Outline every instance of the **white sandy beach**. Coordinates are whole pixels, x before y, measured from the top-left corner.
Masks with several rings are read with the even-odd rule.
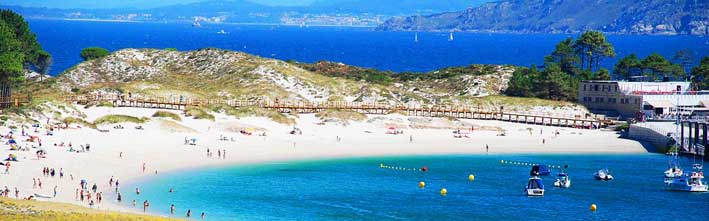
[[[490,153],[641,153],[647,151],[639,142],[618,138],[616,133],[608,131],[550,127],[494,121],[464,120],[455,123],[445,119],[435,118],[414,118],[413,124],[429,129],[412,129],[409,117],[398,115],[370,115],[368,122],[351,122],[346,126],[335,123],[317,124],[322,121],[313,115],[300,115],[296,126],[302,130],[302,135],[289,135],[293,127],[273,122],[266,118],[238,118],[216,114],[216,121],[190,119],[183,116],[183,121],[178,123],[192,129],[176,127],[174,121],[154,118],[143,126],[144,130],[134,129],[134,124],[122,124],[126,129],[113,129],[113,125],[104,125],[100,127],[111,132],[100,132],[89,128],[57,130],[53,136],[47,136],[43,127],[36,134],[33,127],[25,130],[31,135],[38,135],[42,141],[42,148],[47,151],[47,158],[38,160],[35,155],[36,148],[29,151],[9,151],[8,139],[2,139],[0,154],[4,159],[11,153],[17,154],[19,162],[13,162],[8,174],[0,174],[0,187],[7,186],[11,191],[10,196],[14,196],[14,187],[19,188],[21,198],[35,193],[52,196],[55,184],[58,188],[57,198],[38,199],[89,206],[86,202],[75,201],[75,193],[81,179],[88,179],[89,187],[96,182],[101,192],[110,193],[109,180],[111,176],[123,183],[136,178],[173,170],[198,167],[306,159],[398,155],[465,154],[485,153],[488,144]],[[89,121],[108,114],[122,114],[140,117],[150,117],[157,109],[93,107],[89,109],[77,108],[86,113]],[[104,194],[104,201],[96,208],[123,211],[129,210],[118,205],[110,194]],[[91,151],[82,153],[68,152],[69,146],[56,147],[60,142],[72,143],[75,149],[80,149],[79,145],[91,144]],[[471,124],[476,129],[468,134],[469,138],[454,138],[453,129],[458,128],[468,132]],[[42,167],[54,168],[58,173],[54,178],[42,176]],[[256,132],[250,136],[239,134],[239,128],[255,128]],[[396,135],[386,134],[388,127],[396,126],[404,134]],[[32,178],[40,178],[43,183],[43,189],[34,189]],[[36,146],[39,144],[23,142],[28,137],[18,137],[19,146]],[[197,145],[184,145],[185,138],[197,138]],[[497,136],[500,132],[480,128],[501,128],[506,131],[506,136]],[[218,149],[226,150],[226,159],[216,159]],[[0,133],[7,135],[11,129],[0,126]],[[223,135],[236,141],[222,141],[218,139]],[[207,147],[215,154],[212,158],[206,156]],[[65,172],[64,178],[60,179],[58,174],[60,167]],[[142,173],[142,163],[146,163],[147,171]],[[125,189],[123,194],[131,194],[134,190]],[[258,136],[259,130],[265,131],[266,136]],[[18,128],[14,135],[21,135]],[[553,135],[558,129],[559,135]]]

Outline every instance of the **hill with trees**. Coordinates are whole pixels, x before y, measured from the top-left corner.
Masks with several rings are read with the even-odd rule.
[[[394,31],[457,31],[490,32],[543,33],[578,33],[587,30],[597,30],[608,33],[641,34],[672,34],[709,35],[709,1],[685,0],[608,0],[604,1],[592,0],[555,0],[551,1],[527,0],[504,0],[484,4],[480,6],[466,9],[462,11],[435,14],[426,16],[416,16],[392,18],[379,26],[377,30]]]

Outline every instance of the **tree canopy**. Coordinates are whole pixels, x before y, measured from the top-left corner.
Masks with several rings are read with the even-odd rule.
[[[50,54],[43,50],[41,46],[38,42],[35,34],[31,32],[28,24],[23,17],[9,10],[0,10],[0,82],[13,83],[18,83],[24,81],[24,69],[32,69],[44,74],[47,73],[52,62]]]
[[[111,53],[106,49],[98,47],[89,47],[81,50],[80,55],[85,61],[93,60],[107,56]]]
[[[558,43],[552,53],[544,58],[544,70],[539,70],[535,67],[518,69],[513,75],[510,81],[509,86],[505,93],[512,96],[536,97],[546,99],[575,101],[576,99],[579,82],[583,80],[589,80],[593,79],[602,80],[610,80],[611,78],[609,71],[601,68],[599,66],[603,59],[615,56],[614,48],[601,32],[593,31],[588,31],[580,35],[578,39],[568,38]]]
[[[696,87],[700,90],[709,90],[709,57],[704,57],[701,61],[699,65],[693,68],[691,73],[693,77],[692,80]]]

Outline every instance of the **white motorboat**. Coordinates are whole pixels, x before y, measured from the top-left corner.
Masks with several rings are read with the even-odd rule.
[[[218,32],[216,33],[219,34],[228,34],[228,32],[226,32],[222,29]]]
[[[531,171],[530,172],[530,177],[527,184],[525,188],[526,195],[529,196],[543,196],[545,191],[543,183],[541,178],[539,178],[539,166],[533,166]]]
[[[601,180],[606,181],[614,179],[614,178],[610,173],[607,168],[606,169],[602,169],[594,173],[594,178],[598,180]]]
[[[675,177],[667,184],[669,190],[677,191],[694,192],[705,192],[709,191],[709,186],[703,180],[704,176],[703,175],[702,166],[696,163],[693,167],[696,171],[691,172],[689,175],[685,174],[681,176]]]
[[[670,184],[668,183],[672,183],[674,178],[683,176],[683,172],[679,165],[675,163],[674,165],[670,165],[668,169],[664,172],[665,183]]]
[[[557,180],[554,182],[554,186],[556,187],[565,188],[569,188],[571,185],[571,181],[567,173],[559,173],[558,176]]]

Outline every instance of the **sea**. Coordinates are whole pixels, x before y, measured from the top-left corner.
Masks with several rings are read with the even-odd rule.
[[[150,213],[184,219],[188,208],[196,220],[203,211],[208,220],[709,220],[709,193],[674,192],[666,190],[663,181],[663,172],[671,159],[663,154],[644,154],[550,155],[458,155],[358,158],[270,163],[174,171],[144,178],[123,185],[124,205],[130,207],[131,200],[136,200],[139,208],[144,200],[151,202]],[[551,175],[542,177],[547,194],[540,197],[528,197],[524,192],[532,163],[553,166]],[[567,189],[553,187],[556,175],[565,164],[573,185]],[[594,180],[593,173],[606,167],[616,179],[609,181]],[[687,169],[699,161],[684,157],[680,163]],[[175,204],[176,214],[170,215],[170,204]],[[137,187],[142,190],[139,196],[132,192]],[[597,212],[590,211],[591,204],[597,205]],[[445,196],[440,195],[441,188],[448,190]],[[425,188],[419,188],[419,182],[425,182]]]
[[[36,33],[40,43],[53,57],[54,64],[50,71],[53,76],[81,62],[79,54],[82,48],[95,46],[114,51],[126,48],[176,48],[180,50],[193,50],[210,47],[241,51],[263,57],[306,62],[325,60],[382,70],[424,72],[451,66],[459,66],[473,64],[507,64],[523,66],[542,65],[544,56],[549,54],[560,40],[578,35],[560,34],[505,34],[453,33],[453,40],[449,41],[449,33],[425,32],[418,33],[418,43],[413,32],[385,32],[375,31],[371,28],[325,27],[308,27],[265,25],[223,24],[205,24],[200,28],[195,28],[189,23],[149,23],[49,20],[29,19],[30,29]],[[688,49],[694,52],[696,63],[702,57],[709,55],[709,37],[685,36],[660,36],[608,35],[608,39],[614,46],[617,57],[603,61],[601,65],[611,70],[616,60],[631,53],[644,57],[656,51],[671,60],[677,50]]]

